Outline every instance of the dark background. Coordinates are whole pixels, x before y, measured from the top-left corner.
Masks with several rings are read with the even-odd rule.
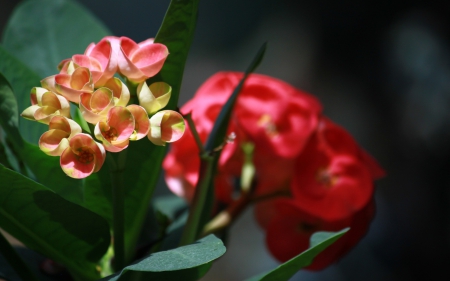
[[[264,61],[257,71],[286,81],[317,96],[323,103],[326,114],[349,131],[365,149],[375,156],[387,171],[389,175],[377,183],[377,214],[368,234],[359,245],[338,263],[319,273],[300,272],[291,280],[384,280],[446,280],[450,275],[447,268],[450,261],[450,43],[450,2],[438,1],[361,1],[357,2],[333,1],[256,1],[244,0],[210,1],[202,0],[200,4],[198,23],[190,55],[185,70],[180,105],[186,101],[206,78],[220,70],[243,71],[261,44],[268,40],[268,49]],[[241,280],[278,265],[264,249],[264,235],[254,223],[249,210],[233,227],[227,255],[217,262],[204,280]],[[115,35],[129,37],[138,42],[156,35],[169,1],[135,1],[79,0],[105,23]],[[0,31],[18,1],[0,0]]]

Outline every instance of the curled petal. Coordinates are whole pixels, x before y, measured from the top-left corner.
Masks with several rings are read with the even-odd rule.
[[[97,139],[101,141],[105,147],[105,149],[111,152],[118,152],[122,150],[128,146],[130,136],[133,134],[135,126],[134,118],[131,112],[126,108],[117,106],[110,109],[108,113],[108,118],[106,122],[99,122],[96,126],[94,132]]]
[[[41,86],[46,89],[48,90],[56,93],[57,92],[55,83],[55,79],[56,75],[54,75],[45,78],[41,80]]]
[[[113,94],[114,98],[114,105],[119,106],[125,106],[128,104],[130,97],[130,93],[128,87],[119,79],[115,77],[112,78],[105,83],[105,87],[111,90]]]
[[[57,156],[61,155],[64,150],[69,146],[69,140],[74,136],[78,134],[82,131],[81,127],[74,121],[70,119],[66,118],[62,116],[54,116],[50,121],[49,126],[49,130],[42,135],[39,140],[39,146],[42,151],[47,154],[53,156]]]
[[[139,104],[147,110],[148,114],[152,114],[156,112],[165,107],[168,103],[170,99],[171,95],[171,90],[172,90],[171,86],[164,82],[158,82],[151,84],[149,88],[145,81],[138,85],[137,92]]]
[[[75,69],[75,70],[71,75],[67,74],[60,74],[56,75],[54,79],[56,91],[65,97],[70,101],[77,103],[79,103],[81,94],[86,92],[89,93],[93,92],[94,86],[90,72],[88,68],[80,67]]]
[[[120,37],[120,51],[118,57],[118,62],[119,72],[131,81],[139,83],[157,74],[161,69],[169,53],[167,48],[165,45],[157,43],[150,43],[150,41],[145,41],[141,44],[137,44],[132,40],[126,37]]]
[[[80,96],[80,110],[85,120],[91,124],[95,124],[107,118],[108,111],[114,106],[114,100],[112,91],[105,87],[97,89],[93,94],[87,93],[82,93]]]
[[[183,117],[177,112],[169,110],[165,110],[157,113],[150,118],[150,130],[148,134],[149,140],[156,145],[164,146],[166,142],[167,143],[176,141],[181,138],[185,130],[185,125]]]
[[[106,153],[103,147],[97,143],[87,134],[80,133],[74,136],[69,142],[69,147],[66,148],[61,155],[60,164],[64,172],[70,177],[79,179],[84,178],[97,171],[102,167],[105,159]]]
[[[133,134],[130,136],[130,140],[139,140],[145,137],[148,133],[150,129],[150,122],[146,111],[143,107],[136,105],[130,105],[126,107],[132,114],[135,120],[135,126]]]
[[[67,117],[70,117],[70,105],[68,101],[62,96],[56,94],[44,88],[35,87],[31,90],[30,97],[32,106],[24,110],[21,115],[25,118],[38,121],[42,123],[48,124],[53,116],[60,115]]]

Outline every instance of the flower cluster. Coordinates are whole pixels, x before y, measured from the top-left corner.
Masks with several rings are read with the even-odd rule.
[[[83,178],[100,169],[105,161],[106,151],[119,152],[128,147],[130,140],[138,140],[147,136],[150,141],[157,145],[161,145],[178,140],[184,132],[184,119],[178,112],[161,109],[167,105],[171,95],[171,87],[163,82],[157,82],[148,86],[145,81],[160,71],[169,53],[165,45],[153,42],[152,38],[138,44],[129,38],[108,36],[104,38],[97,44],[91,43],[82,55],[78,54],[61,62],[58,67],[60,73],[43,79],[40,87],[34,87],[31,91],[31,105],[20,114],[25,118],[49,125],[49,130],[40,137],[39,146],[44,153],[53,156],[60,156],[60,164],[66,174],[74,178]],[[84,132],[79,124],[71,119],[70,110],[71,104],[78,106],[81,113],[81,122],[87,121],[90,128],[89,132]],[[123,76],[125,83],[114,75],[117,74]],[[131,104],[136,100],[140,104]],[[130,89],[136,92],[130,93]]]
[[[318,231],[337,231],[347,227],[352,227],[343,237],[319,255],[308,268],[315,270],[323,268],[336,260],[358,242],[365,233],[373,215],[374,209],[373,199],[374,187],[373,181],[385,173],[368,154],[362,150],[346,131],[322,115],[322,105],[316,98],[281,81],[264,75],[252,74],[247,79],[234,107],[228,130],[228,134],[234,133],[234,142],[224,146],[219,162],[215,182],[216,197],[222,206],[236,202],[236,184],[242,176],[250,158],[255,171],[250,190],[252,201],[256,202],[255,215],[258,222],[265,230],[268,249],[279,261],[286,261],[308,248],[311,235]],[[242,73],[222,72],[213,76],[202,85],[192,100],[180,109],[185,115],[190,112],[201,140],[206,141],[220,110],[242,77]],[[172,148],[163,163],[169,188],[176,194],[191,201],[198,179],[199,161],[198,150],[191,130],[187,129],[185,135]]]

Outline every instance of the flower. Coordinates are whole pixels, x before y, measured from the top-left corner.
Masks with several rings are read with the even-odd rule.
[[[87,47],[83,55],[77,54],[68,59],[61,62],[59,68],[61,69],[60,73],[65,74],[71,74],[70,67],[70,63],[73,62],[75,68],[84,67],[90,70],[95,87],[102,87],[107,81],[113,77],[117,69],[117,54],[113,50],[109,37],[104,37],[98,44],[92,43]]]
[[[106,150],[112,152],[119,152],[128,147],[130,137],[133,133],[135,128],[135,121],[133,115],[126,107],[116,106],[111,108],[108,112],[107,116],[107,120],[98,122],[94,130],[95,137],[102,142]]]
[[[114,105],[114,98],[113,94],[111,90],[105,87],[101,87],[92,93],[82,93],[80,96],[80,101],[79,105],[80,109],[82,115],[86,121],[92,124],[96,124],[100,121],[106,120],[108,112]]]
[[[76,68],[73,66],[73,62],[69,62],[67,73],[62,73],[51,76],[44,78],[41,82],[42,87],[59,94],[63,96],[68,100],[72,102],[79,103],[80,101],[80,95],[83,93],[92,93],[94,90],[94,85],[91,74],[88,68],[84,67],[80,67]]]
[[[268,76],[256,74],[251,74],[246,81],[238,97],[231,118],[227,134],[234,133],[236,137],[233,142],[224,146],[219,162],[218,173],[216,180],[216,194],[222,194],[221,199],[228,203],[231,199],[235,180],[240,177],[243,163],[243,153],[240,145],[250,142],[254,144],[253,163],[256,169],[254,194],[261,195],[267,194],[282,190],[289,190],[289,181],[292,175],[296,157],[300,154],[317,125],[321,108],[320,103],[312,96],[291,86],[284,82]],[[199,88],[194,97],[180,109],[183,114],[190,113],[199,134],[204,142],[212,130],[215,121],[222,107],[230,96],[242,77],[243,73],[231,72],[220,72],[211,77]],[[197,178],[193,176],[184,176],[178,171],[189,171],[189,174],[195,174],[193,167],[198,171],[198,165],[191,166],[192,159],[198,159],[198,150],[192,149],[193,139],[192,134],[186,133],[184,137],[174,144],[163,165],[166,171],[166,180],[170,189],[177,194],[192,194]],[[221,179],[218,183],[217,178]]]
[[[22,112],[21,116],[27,119],[38,121],[42,123],[48,124],[53,116],[62,115],[60,116],[70,117],[70,105],[66,98],[62,96],[56,94],[44,88],[39,87],[35,87],[31,89],[30,97],[32,106],[28,107]]]
[[[161,82],[156,82],[147,87],[146,82],[143,82],[137,86],[137,95],[139,100],[139,104],[147,110],[148,114],[153,114],[167,105],[169,101],[171,96],[171,92],[172,88],[167,83]]]
[[[164,110],[158,112],[150,118],[150,129],[148,133],[148,139],[154,144],[163,146],[167,143],[175,142],[181,138],[185,130],[185,125],[183,117],[178,112],[170,110]]]
[[[352,228],[343,237],[318,256],[308,268],[314,270],[321,269],[334,262],[344,254],[360,240],[367,230],[373,216],[374,208],[373,196],[374,190],[374,180],[384,175],[384,171],[368,154],[363,151],[346,131],[326,118],[322,117],[315,132],[296,161],[293,175],[290,183],[291,199],[275,199],[259,204],[255,210],[257,218],[262,227],[266,229],[266,242],[271,253],[279,260],[284,262],[292,258],[308,248],[311,235],[318,231],[337,231],[347,227]]]
[[[42,151],[48,155],[53,156],[60,156],[65,149],[69,146],[69,140],[74,136],[82,132],[81,127],[74,121],[65,117],[61,116],[53,116],[49,123],[49,131],[42,134],[39,140],[39,146]]]
[[[120,50],[118,54],[118,64],[119,72],[129,80],[134,82],[139,83],[157,74],[161,69],[169,53],[167,47],[162,44],[153,42],[153,39],[148,39],[137,44],[132,39],[125,37],[120,37]]]
[[[310,239],[313,233],[320,231],[338,231],[350,226],[350,230],[346,233],[338,240],[318,255],[305,269],[314,270],[319,270],[324,268],[336,261],[357,244],[367,231],[374,214],[374,200],[370,201],[359,211],[352,216],[341,220],[326,220],[322,218],[310,215],[302,210],[300,203],[290,199],[282,199],[277,201],[275,217],[271,220],[267,227],[266,237],[266,241],[268,248],[272,255],[280,261],[284,262],[294,257],[309,248],[310,243]]]
[[[91,136],[83,133],[79,133],[71,138],[69,142],[69,146],[62,152],[60,159],[60,164],[64,172],[70,177],[78,179],[84,178],[95,172],[99,171],[103,164],[106,156],[106,152],[102,145],[94,141]]]

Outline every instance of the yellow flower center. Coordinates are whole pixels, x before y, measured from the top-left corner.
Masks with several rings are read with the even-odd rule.
[[[338,179],[338,176],[331,174],[328,170],[324,168],[320,168],[317,173],[316,176],[316,180],[320,183],[324,185],[325,187],[329,188],[333,186],[337,183]]]
[[[275,137],[279,134],[277,130],[277,128],[275,124],[272,120],[272,118],[271,116],[267,114],[263,114],[258,121],[257,124],[260,127],[264,127],[266,131],[267,135],[268,135],[271,137]]]

